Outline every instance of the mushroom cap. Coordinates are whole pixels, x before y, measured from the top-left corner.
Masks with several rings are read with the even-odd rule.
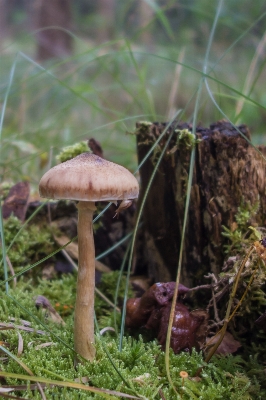
[[[39,183],[39,192],[41,197],[56,199],[68,199],[82,201],[108,201],[130,199],[138,198],[139,188],[138,182],[134,176],[125,168],[112,162],[106,160],[92,153],[86,152],[74,158],[58,165],[52,168],[44,174]]]

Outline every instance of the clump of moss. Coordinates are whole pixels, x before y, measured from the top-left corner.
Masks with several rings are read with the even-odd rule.
[[[187,129],[180,130],[176,129],[175,132],[178,133],[177,140],[177,145],[184,147],[188,149],[195,147],[195,145],[201,142],[201,139],[197,139],[195,135],[190,131]]]
[[[230,253],[231,256],[233,251],[235,253],[242,249],[243,249],[243,245],[250,245],[250,237],[246,235],[249,227],[256,215],[258,211],[260,205],[258,201],[253,204],[249,202],[242,202],[238,208],[238,210],[235,216],[235,222],[229,227],[222,226],[223,230],[222,235],[229,240],[224,247],[226,253]]]
[[[125,275],[121,275],[120,271],[113,271],[109,273],[107,273],[102,275],[101,280],[99,287],[113,302],[117,301],[118,304],[120,307],[123,302],[126,286],[126,279]],[[128,297],[132,297],[133,295],[133,291],[130,286],[127,291],[127,295]],[[117,284],[119,281],[119,285],[118,290],[117,288]],[[116,294],[116,289],[117,289],[117,293]]]
[[[33,224],[26,225],[22,230],[22,222],[15,216],[11,215],[8,219],[4,220],[4,224],[5,244],[7,249],[20,229],[21,230],[15,241],[7,252],[7,254],[16,273],[18,272],[23,268],[37,261],[46,255],[47,255],[56,249],[50,228],[47,226],[38,227],[40,226]],[[2,248],[0,248],[0,256],[2,260]]]
[[[258,363],[255,357],[251,357],[245,363],[240,356],[215,357],[207,366],[204,362],[202,355],[194,351],[190,354],[184,352],[176,355],[170,350],[170,371],[177,395],[173,390],[167,378],[163,351],[156,341],[145,343],[141,336],[136,339],[130,337],[124,337],[122,343],[122,351],[119,351],[119,335],[105,333],[103,336],[97,334],[96,341],[96,358],[93,363],[80,364],[76,369],[74,365],[73,336],[73,311],[64,317],[65,326],[52,323],[41,310],[36,309],[34,303],[34,297],[38,294],[46,295],[53,305],[58,301],[71,304],[74,300],[75,277],[66,275],[62,279],[49,282],[42,280],[36,288],[29,282],[20,281],[15,289],[10,289],[8,295],[3,294],[0,299],[0,309],[1,321],[9,321],[13,316],[15,325],[21,325],[21,319],[29,321],[34,329],[41,330],[42,334],[15,329],[2,331],[1,339],[12,354],[16,355],[20,333],[23,344],[23,351],[19,359],[37,376],[58,380],[73,381],[85,378],[88,385],[122,392],[148,399],[160,400],[163,396],[166,400],[182,398],[184,400],[192,399],[213,400],[224,398],[237,400],[250,399],[258,400],[266,397],[263,366]],[[73,389],[51,386],[44,389],[47,398],[84,399],[103,399],[100,395]],[[6,356],[0,360],[0,370],[20,374],[26,373],[14,358]],[[30,390],[29,386],[24,390],[16,391],[15,395],[38,400],[41,396],[38,390]],[[11,385],[25,383],[22,381],[8,378],[7,383]],[[188,372],[188,378],[183,380],[180,376],[180,371]],[[203,366],[201,375],[195,379],[195,373]],[[108,279],[106,274],[106,285]],[[115,275],[110,279],[114,280]]]
[[[97,285],[100,291],[106,295],[108,299],[114,303],[118,307],[122,308],[125,293],[126,285],[126,276],[120,273],[120,271],[114,271],[102,275],[100,284]],[[115,328],[120,325],[121,321],[121,313],[115,311],[100,297],[96,295],[95,302],[95,312],[98,319],[99,327],[102,328],[109,326]],[[133,296],[133,291],[130,286],[127,290],[127,294],[128,298]]]
[[[61,163],[71,159],[85,152],[87,152],[89,151],[87,143],[87,141],[83,141],[74,144],[70,146],[64,147],[62,151],[56,156],[57,161]]]
[[[214,290],[213,295],[209,303],[208,308],[217,324],[216,328],[217,330],[221,327],[220,322],[224,319],[228,304],[228,300],[232,295],[234,283],[237,282],[236,292],[234,293],[231,311],[232,317],[228,325],[228,330],[233,334],[234,338],[242,344],[241,353],[246,361],[250,354],[256,354],[261,364],[266,361],[265,353],[266,345],[266,333],[260,330],[255,321],[265,312],[266,301],[265,296],[266,289],[265,282],[266,267],[265,263],[255,249],[254,243],[258,242],[263,230],[250,226],[258,210],[258,203],[253,204],[247,203],[239,206],[235,221],[230,228],[224,227],[223,235],[228,239],[226,246],[226,250],[231,256],[224,262],[223,271],[218,277],[213,278],[213,286]],[[237,275],[241,265],[243,267],[241,274]],[[247,260],[245,258],[248,253]]]
[[[7,196],[11,188],[14,184],[13,182],[9,181],[5,181],[0,184],[0,200],[4,200]]]
[[[12,317],[16,325],[21,325],[21,319],[29,321],[35,330],[41,330],[43,333],[24,331],[18,328],[1,331],[1,340],[12,354],[17,355],[18,342],[20,333],[23,343],[23,351],[20,359],[35,375],[52,379],[71,380],[85,378],[89,385],[119,391],[147,399],[199,399],[203,400],[224,398],[238,400],[251,399],[258,400],[266,397],[265,373],[260,355],[265,353],[265,334],[256,331],[249,344],[251,357],[243,359],[239,356],[214,357],[208,365],[204,363],[202,354],[196,352],[175,354],[170,350],[170,371],[176,393],[169,383],[166,372],[164,354],[156,341],[145,342],[141,336],[135,339],[129,336],[122,339],[122,351],[119,351],[119,333],[105,333],[102,337],[98,332],[96,343],[96,360],[92,363],[86,363],[75,368],[73,362],[74,357],[73,342],[73,317],[75,298],[76,279],[74,275],[64,275],[60,280],[44,281],[39,279],[38,285],[34,286],[31,281],[20,280],[15,289],[10,289],[8,295],[3,294],[0,299],[0,308],[1,322],[9,322]],[[20,268],[23,263],[30,263],[53,250],[53,240],[50,232],[29,224],[21,233],[12,247],[15,255],[8,253],[15,268]],[[244,329],[255,322],[249,317],[265,305],[262,287],[262,282],[265,276],[265,268],[260,265],[259,271],[244,302],[235,325],[236,335],[241,335]],[[103,274],[99,289],[111,300],[121,306],[125,291],[126,279],[123,275],[117,292],[116,288],[120,272],[116,271],[109,274]],[[254,232],[246,237],[247,224],[250,223],[251,210],[240,209],[236,218],[237,228],[241,233],[238,240],[234,242],[234,252],[242,244],[242,253],[255,239]],[[45,389],[46,398],[85,399],[102,399],[100,395],[71,389],[50,386]],[[66,326],[57,325],[50,321],[45,313],[35,308],[34,299],[38,294],[46,296],[63,318]],[[96,314],[100,327],[114,326],[120,321],[120,317],[114,318],[113,309],[102,300],[96,297]],[[5,225],[5,238],[7,247],[21,226],[21,222],[12,216]],[[16,360],[6,355],[4,360],[1,353],[0,370],[16,373],[25,373]],[[239,298],[243,292],[259,260],[254,255],[240,280]],[[38,390],[30,390],[29,386],[25,391],[15,391],[16,395],[38,400],[42,398]],[[235,274],[235,266],[224,271],[223,279],[227,275],[229,284]],[[183,380],[180,376],[180,371],[186,371],[189,377]],[[8,379],[10,385],[24,382]],[[195,379],[196,372],[202,368],[202,373]],[[133,295],[128,291],[128,297]]]

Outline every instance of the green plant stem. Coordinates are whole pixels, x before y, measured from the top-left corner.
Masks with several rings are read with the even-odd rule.
[[[231,316],[230,317],[231,310],[238,286],[239,280],[246,263],[248,259],[255,249],[256,248],[252,245],[249,249],[244,259],[241,264],[236,276],[230,296],[227,308],[223,326],[216,334],[212,339],[213,339],[219,335],[219,339],[217,341],[213,346],[207,355],[206,359],[205,357],[205,362],[209,362],[212,357],[221,343],[225,335],[227,328],[229,322],[232,317],[236,311],[235,309]],[[244,297],[242,296],[241,301],[241,303]],[[246,290],[245,294],[248,291]],[[238,307],[240,306],[239,304]]]
[[[1,237],[2,251],[4,270],[5,288],[7,295],[9,290],[8,275],[7,268],[6,251],[5,240],[3,223],[2,210],[1,201],[0,203],[0,231]]]
[[[256,268],[253,273],[247,286],[239,302],[231,314],[228,321],[229,323],[230,321],[233,317],[241,305],[254,279],[255,275],[257,271],[257,268]]]

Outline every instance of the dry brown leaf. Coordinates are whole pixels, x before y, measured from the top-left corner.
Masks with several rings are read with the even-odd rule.
[[[241,346],[240,342],[234,339],[233,335],[228,332],[226,332],[224,337],[221,343],[217,349],[215,353],[216,354],[231,354],[237,351]],[[215,338],[213,337],[208,338],[206,342],[207,342],[208,345],[209,340],[213,346],[218,340],[220,336],[218,334]]]
[[[88,145],[91,150],[93,153],[94,154],[102,158],[104,158],[103,155],[103,151],[101,146],[100,143],[93,138],[90,138],[88,141]]]
[[[37,308],[41,307],[47,311],[49,315],[49,318],[54,322],[60,324],[65,325],[65,323],[61,317],[53,307],[49,301],[45,296],[39,295],[35,300],[35,304]]]
[[[5,199],[3,204],[2,209],[3,218],[6,219],[12,214],[18,218],[19,220],[24,221],[25,219],[30,191],[30,186],[29,182],[20,182],[11,187],[8,195]]]

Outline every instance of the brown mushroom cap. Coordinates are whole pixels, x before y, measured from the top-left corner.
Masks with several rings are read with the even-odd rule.
[[[133,199],[138,197],[139,191],[139,186],[137,180],[128,170],[121,166],[106,160],[92,153],[86,152],[72,159],[58,165],[52,168],[41,178],[39,186],[39,192],[41,197],[56,199],[68,199],[82,201],[108,201],[128,199]]]

